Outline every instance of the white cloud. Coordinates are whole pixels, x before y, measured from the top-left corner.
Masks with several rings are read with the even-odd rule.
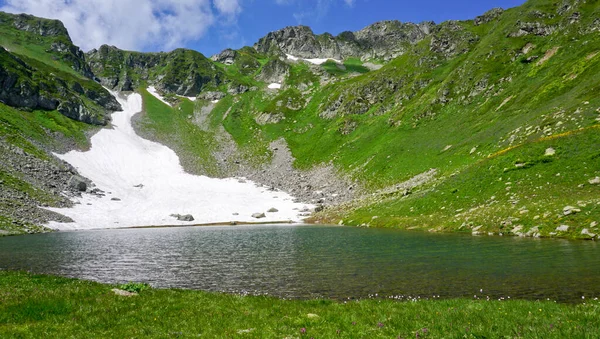
[[[162,48],[167,50],[184,45],[186,41],[200,39],[211,26],[215,24],[220,16],[227,16],[229,21],[241,12],[241,0],[131,0],[127,1],[119,0],[6,0],[0,10],[15,13],[25,12],[33,15],[61,20],[67,28],[74,42],[84,50],[96,48],[103,44],[115,45],[119,48],[137,50]]]
[[[353,7],[355,0],[344,0],[344,1],[349,7]]]

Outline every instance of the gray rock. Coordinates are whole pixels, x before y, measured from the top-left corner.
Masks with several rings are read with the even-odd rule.
[[[547,156],[554,156],[556,154],[556,150],[555,149],[550,147],[551,148],[547,148],[544,155]]]
[[[578,208],[571,206],[567,206],[563,208],[563,213],[564,215],[568,215],[575,214],[580,212],[582,211]]]
[[[266,212],[273,213],[279,212],[279,210],[275,208],[271,208]]]
[[[586,228],[581,231],[582,236],[583,235],[586,235],[592,238],[596,237],[596,234],[589,231],[590,230]]]
[[[264,218],[266,217],[265,213],[254,213],[253,215],[252,213],[252,218],[254,218],[259,219]]]
[[[212,60],[216,62],[219,62],[228,65],[230,65],[234,63],[237,56],[237,52],[231,49],[226,49],[224,50],[218,54],[212,56],[211,59]]]
[[[570,227],[566,225],[561,225],[555,229],[557,230],[555,231],[560,232],[566,232],[568,231]]]
[[[68,182],[68,186],[71,188],[81,192],[85,192],[87,189],[88,184],[86,179],[78,175],[72,175]]]
[[[121,199],[119,198],[114,197],[110,199],[112,200],[110,201],[121,201]]]
[[[139,293],[131,292],[115,288],[115,289],[110,290],[116,295],[119,296],[128,297],[137,296],[138,294]]]
[[[176,218],[180,221],[193,221],[195,220],[193,216],[189,214],[185,215],[180,215]]]
[[[596,177],[594,178],[589,180],[588,182],[593,185],[597,185],[600,184],[600,177]]]

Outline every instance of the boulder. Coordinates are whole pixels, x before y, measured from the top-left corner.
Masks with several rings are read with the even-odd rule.
[[[560,232],[566,232],[568,231],[570,227],[566,225],[561,225],[555,229],[557,230],[555,231]]]
[[[588,182],[593,185],[597,185],[600,184],[600,177],[596,177],[594,178],[589,180]]]
[[[68,186],[71,188],[81,192],[85,192],[87,189],[88,184],[87,183],[86,179],[78,175],[72,175],[68,182]]]
[[[265,213],[254,213],[253,215],[252,213],[252,218],[254,218],[259,219],[264,218],[266,217]]]
[[[279,210],[275,208],[271,208],[266,212],[273,213],[279,212]]]

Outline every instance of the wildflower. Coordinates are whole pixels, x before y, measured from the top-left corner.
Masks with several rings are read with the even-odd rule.
[[[380,328],[384,327],[384,324],[380,322],[376,325]]]
[[[300,331],[301,334],[305,334],[306,332],[306,328],[301,328]]]

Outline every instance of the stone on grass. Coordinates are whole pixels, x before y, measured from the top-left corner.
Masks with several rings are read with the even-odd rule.
[[[547,156],[554,156],[556,154],[556,150],[555,149],[550,147],[551,148],[547,148],[544,155]]]
[[[583,235],[586,235],[592,238],[596,237],[596,234],[589,231],[590,230],[586,228],[581,231],[582,236]]]
[[[594,178],[589,180],[588,182],[593,185],[597,185],[600,184],[600,177],[596,177]]]
[[[567,206],[563,208],[563,213],[564,215],[568,215],[575,214],[580,212],[582,211],[578,208],[571,206]]]
[[[568,231],[570,227],[566,225],[561,225],[555,229],[557,230],[555,231],[560,232],[566,232]]]
[[[131,292],[115,288],[111,290],[114,294],[119,296],[128,297],[137,296],[138,294],[134,292]]]

